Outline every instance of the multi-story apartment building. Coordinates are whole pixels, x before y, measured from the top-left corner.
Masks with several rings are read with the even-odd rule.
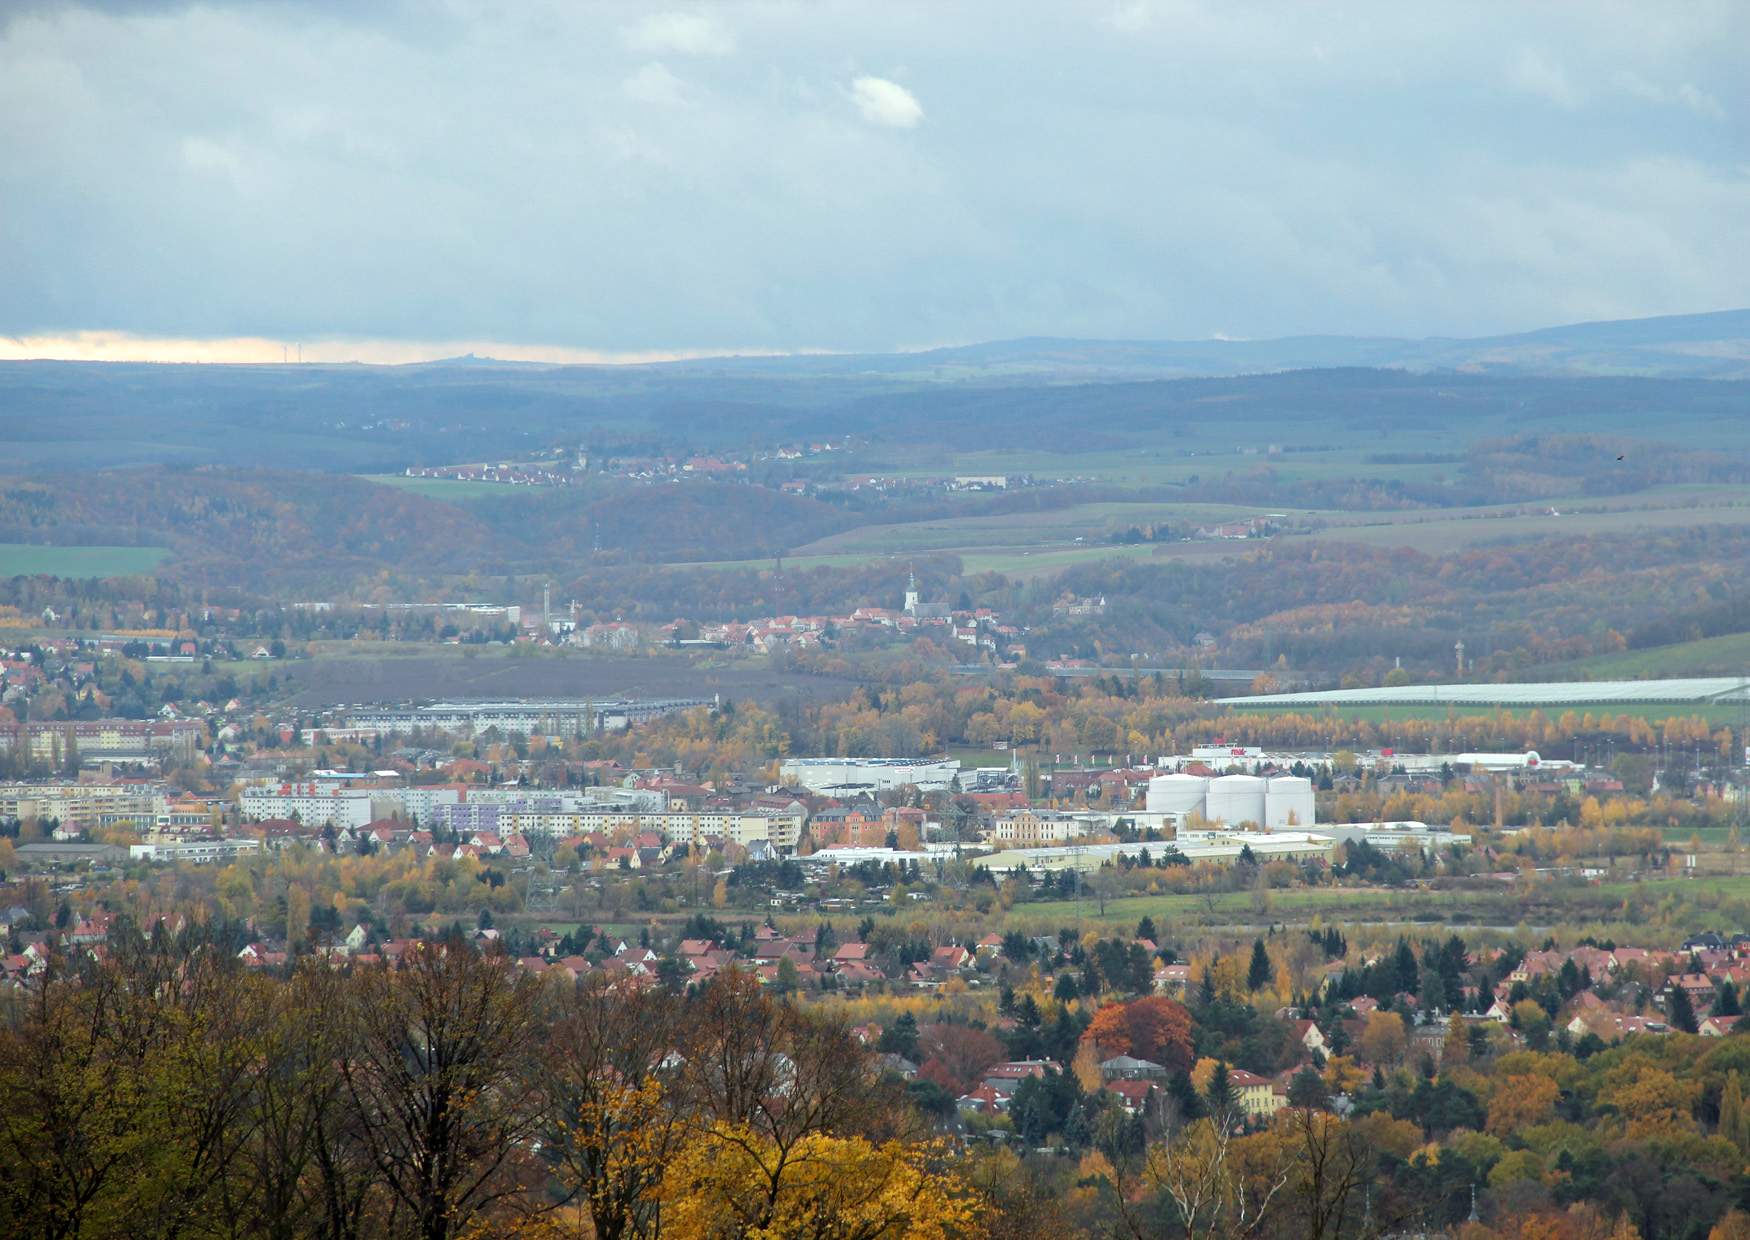
[[[204,727],[196,720],[149,720],[105,719],[82,721],[42,721],[0,724],[0,752],[22,751],[32,762],[60,766],[76,755],[80,760],[143,761],[172,757],[185,760],[193,756]]]
[[[295,818],[306,826],[363,827],[374,819],[373,797],[382,792],[391,791],[345,787],[325,782],[301,782],[258,786],[244,789],[240,798],[240,811],[246,820],[286,819]]]
[[[467,803],[440,808],[432,822],[462,834],[488,829],[502,836],[514,833],[555,837],[597,834],[628,837],[645,832],[654,832],[671,842],[701,844],[712,838],[743,845],[763,840],[779,853],[793,853],[799,845],[805,815],[800,811],[709,809],[694,811],[639,811],[616,807],[566,808],[533,800],[524,804],[478,806]]]
[[[136,829],[142,832],[152,830],[169,800],[161,785],[134,783],[100,784],[61,783],[53,784],[0,784],[0,820],[56,820],[65,830],[86,832],[113,827]]]
[[[1070,843],[1089,834],[1090,824],[1086,818],[1059,812],[1023,808],[995,817],[988,839],[1003,848],[1046,847]]]

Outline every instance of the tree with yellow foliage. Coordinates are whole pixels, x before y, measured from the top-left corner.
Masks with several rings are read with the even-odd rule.
[[[615,1240],[649,1233],[658,1213],[658,1184],[684,1130],[671,1090],[664,1083],[661,1067],[679,1032],[679,1002],[660,988],[629,990],[597,975],[571,986],[555,988],[542,997],[553,1022],[541,1062],[543,1111],[539,1135],[545,1155],[553,1164],[570,1198],[582,1205],[598,1240]]]
[[[1742,1152],[1750,1145],[1750,1132],[1746,1126],[1746,1114],[1740,1077],[1736,1068],[1728,1071],[1722,1091],[1717,1129],[1718,1135],[1729,1140]]]
[[[1468,1026],[1462,1014],[1455,1009],[1448,1018],[1446,1034],[1442,1047],[1441,1064],[1443,1068],[1452,1068],[1468,1063],[1470,1055],[1468,1032]]]
[[[1299,1156],[1298,1148],[1267,1133],[1254,1137],[1239,1137],[1232,1126],[1203,1118],[1188,1125],[1166,1141],[1149,1148],[1140,1174],[1143,1188],[1163,1196],[1171,1203],[1186,1240],[1212,1240],[1255,1235],[1288,1195]],[[1126,1204],[1121,1207],[1121,1220],[1128,1233],[1139,1238],[1156,1234],[1148,1222]]]
[[[1750,1240],[1750,1215],[1739,1209],[1733,1208],[1722,1215],[1709,1232],[1706,1240]]]
[[[1496,1082],[1488,1107],[1486,1126],[1488,1132],[1496,1134],[1510,1134],[1547,1119],[1552,1113],[1560,1092],[1555,1082],[1543,1076],[1523,1075],[1508,1075]]]
[[[1097,1092],[1102,1086],[1100,1067],[1101,1060],[1099,1048],[1095,1042],[1090,1040],[1083,1040],[1079,1045],[1071,1063],[1071,1071],[1083,1090],[1089,1093]]]
[[[1324,1081],[1327,1089],[1334,1094],[1352,1094],[1361,1088],[1367,1077],[1360,1069],[1352,1056],[1334,1055],[1325,1062]]]
[[[1634,1140],[1676,1136],[1694,1131],[1693,1109],[1700,1095],[1699,1082],[1679,1080],[1670,1070],[1642,1064],[1627,1081],[1606,1079],[1612,1087],[1600,1097],[1623,1119],[1625,1135]]]
[[[1387,1068],[1394,1067],[1401,1063],[1408,1047],[1407,1034],[1402,1017],[1394,1012],[1375,1011],[1369,1015],[1360,1040],[1361,1053],[1365,1060]]]
[[[668,1166],[662,1181],[663,1235],[681,1240],[868,1240],[892,1235],[934,1240],[981,1235],[978,1199],[962,1180],[934,1162],[939,1152],[930,1147],[814,1133],[784,1149],[748,1126],[723,1124],[701,1131]]]

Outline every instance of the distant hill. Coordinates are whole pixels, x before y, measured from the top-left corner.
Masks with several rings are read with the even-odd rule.
[[[1309,336],[1254,340],[1150,341],[1033,337],[905,353],[697,359],[652,367],[689,372],[726,371],[741,374],[833,376],[870,375],[940,380],[1053,375],[1067,379],[1229,376],[1287,370],[1350,367],[1385,367],[1417,370],[1472,369],[1535,375],[1694,378],[1750,378],[1750,309],[1700,314],[1574,324],[1475,339]]]
[[[0,475],[209,464],[361,474],[396,473],[411,465],[514,459],[567,444],[621,456],[760,450],[826,436],[852,436],[874,444],[858,467],[873,474],[917,458],[916,444],[978,452],[998,447],[1073,455],[1171,440],[1196,453],[1233,448],[1224,427],[1243,426],[1250,440],[1298,451],[1345,442],[1372,451],[1452,451],[1475,436],[1594,433],[1677,438],[1740,449],[1750,401],[1750,309],[1710,314],[1575,325],[1473,340],[1309,336],[1269,341],[1085,341],[1043,338],[985,343],[910,354],[720,358],[642,365],[542,365],[465,356],[416,365],[164,365],[38,361],[0,362]],[[1421,436],[1414,444],[1385,444],[1398,433]]]

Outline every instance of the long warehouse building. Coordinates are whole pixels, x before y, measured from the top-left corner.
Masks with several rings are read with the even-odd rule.
[[[1691,677],[1687,678],[1515,683],[1437,684],[1271,694],[1216,699],[1217,704],[1242,707],[1343,706],[1394,705],[1531,708],[1641,704],[1705,706],[1711,704],[1750,704],[1750,677]]]

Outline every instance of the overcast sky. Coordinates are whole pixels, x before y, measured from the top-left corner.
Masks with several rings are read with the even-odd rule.
[[[1239,0],[1057,3],[896,0],[679,6],[562,0],[240,0],[215,2],[0,0],[0,336],[0,354],[223,355],[305,340],[311,356],[409,357],[470,347],[565,357],[712,350],[891,349],[1035,334],[1164,338],[1312,333],[1483,334],[1576,320],[1722,309],[1750,304],[1749,3],[1253,5]]]

